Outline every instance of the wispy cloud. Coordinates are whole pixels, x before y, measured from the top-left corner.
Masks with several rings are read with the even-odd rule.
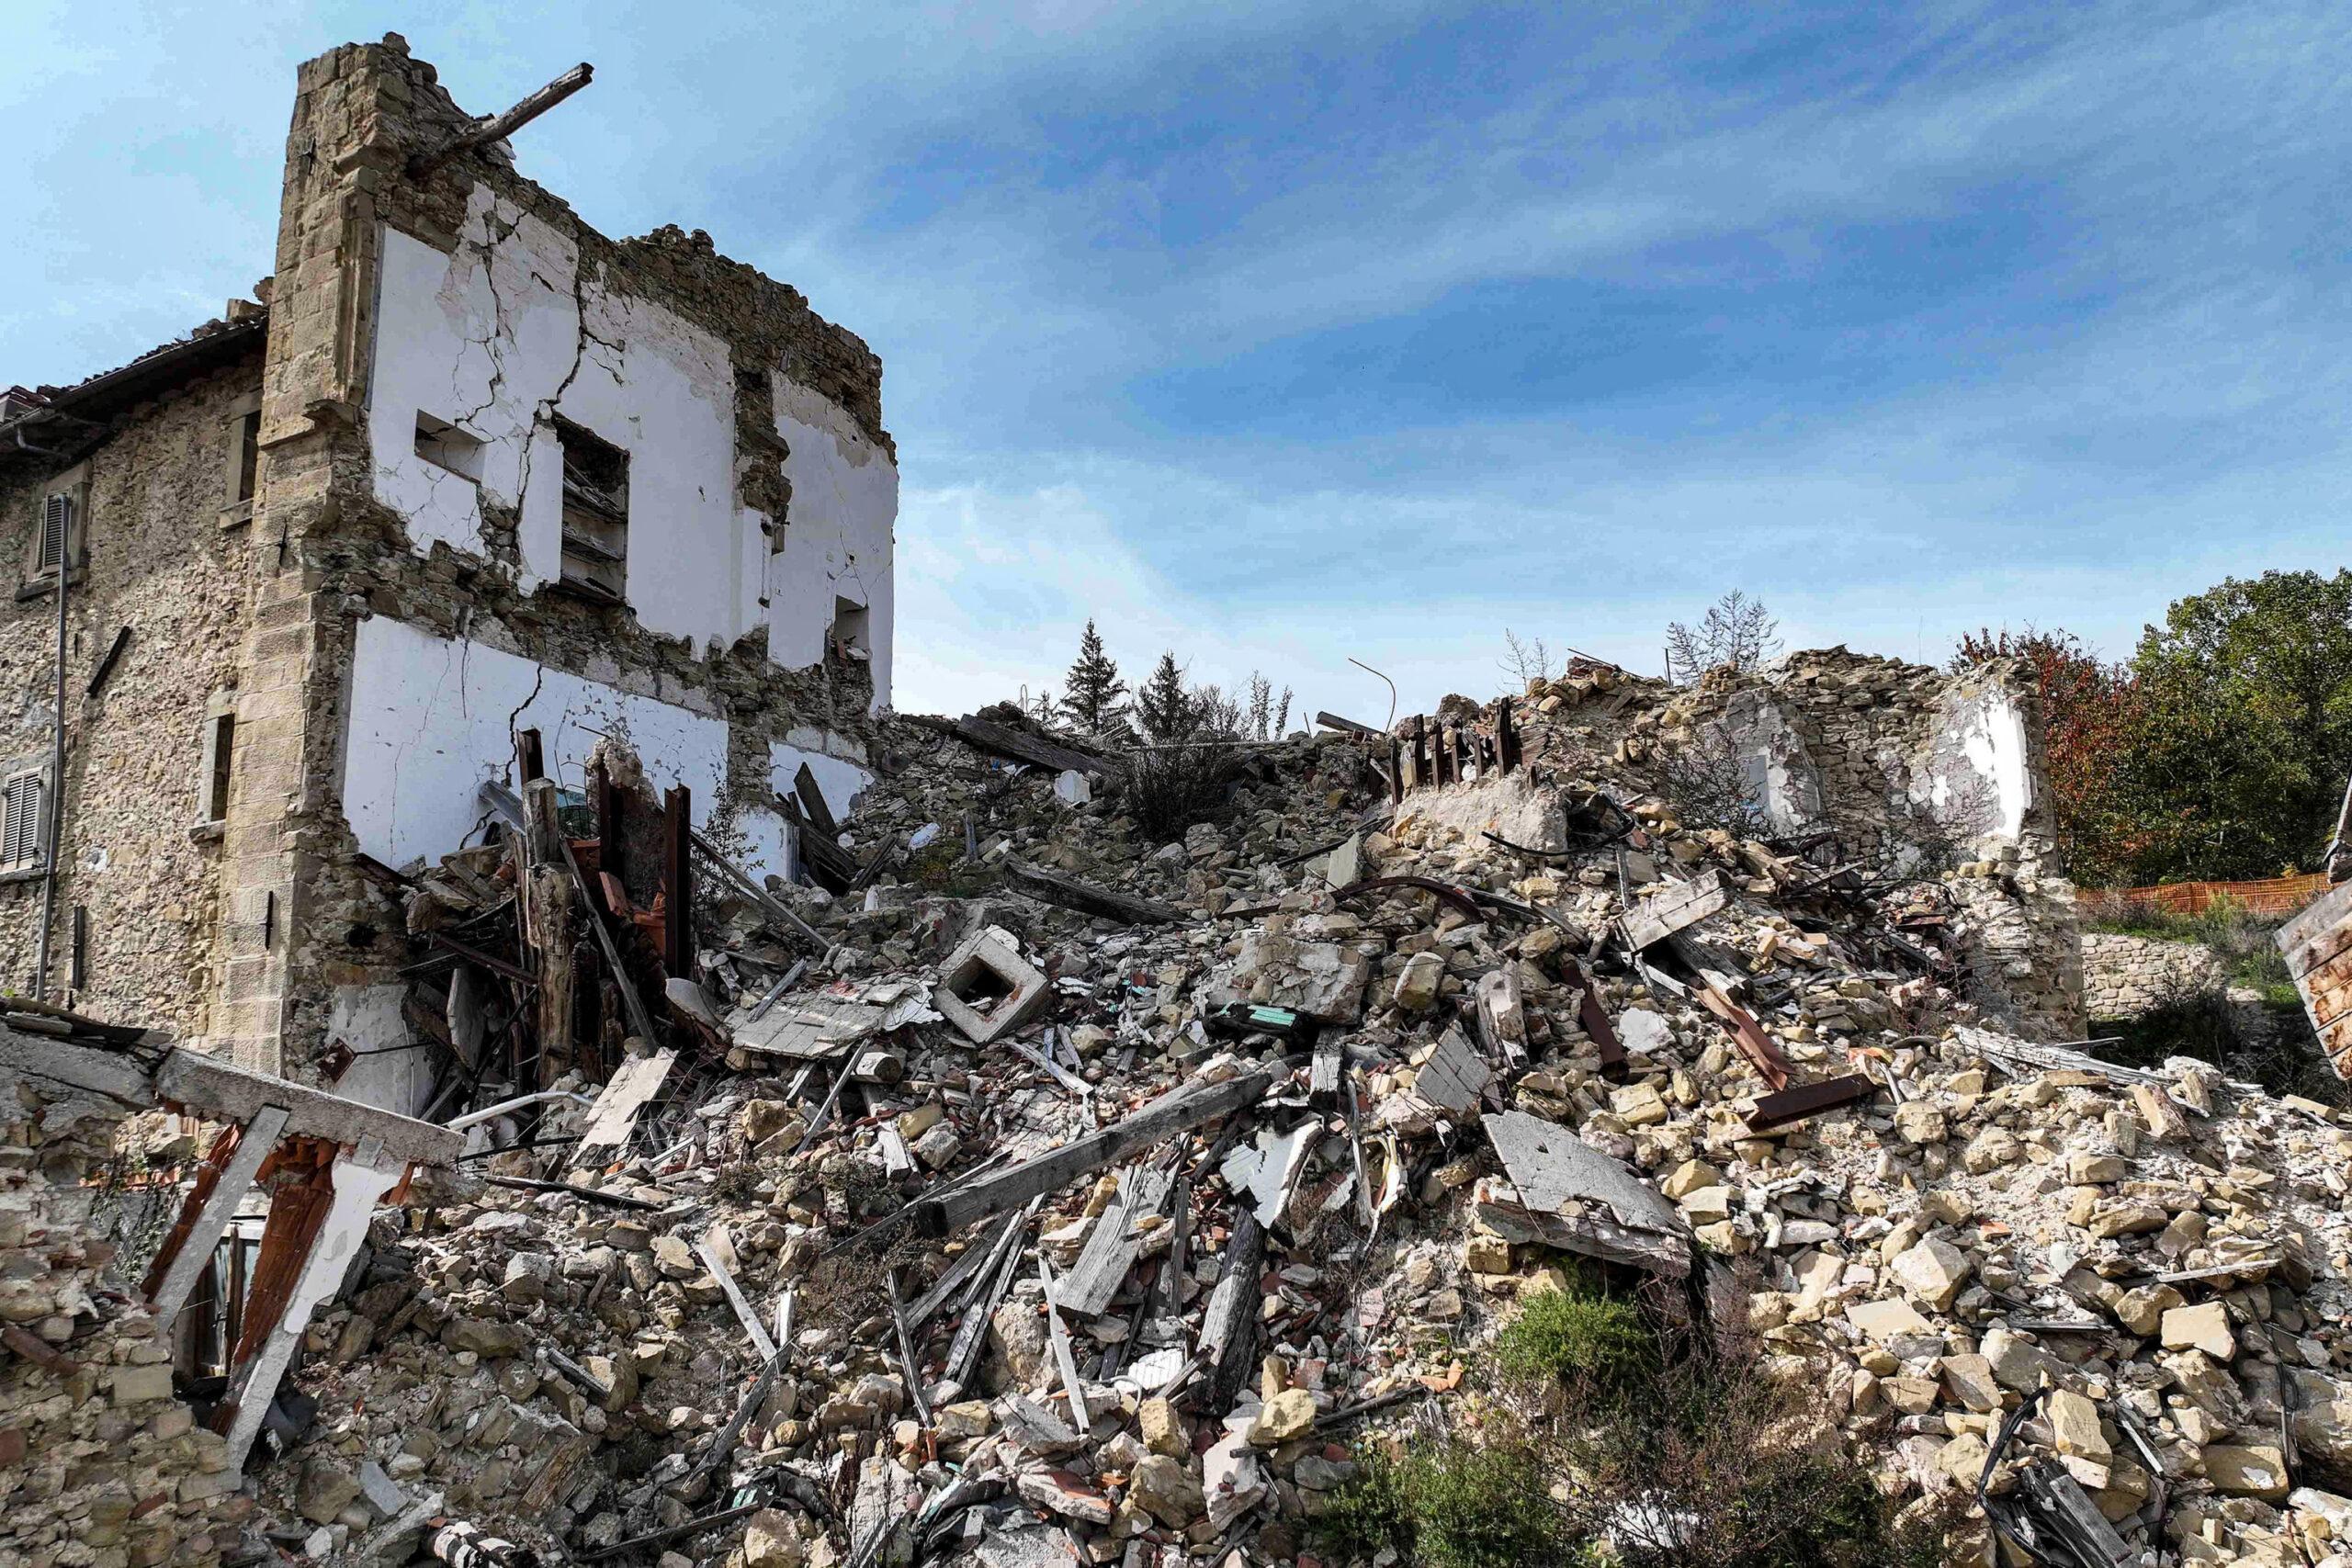
[[[267,265],[292,61],[331,42],[401,25],[469,107],[494,108],[583,55],[600,67],[594,91],[524,133],[522,163],[613,233],[678,220],[797,286],[877,348],[905,470],[898,680],[910,705],[964,706],[1057,679],[1090,614],[1131,667],[1170,647],[1228,684],[1259,667],[1346,712],[1386,699],[1350,653],[1394,673],[1417,706],[1447,689],[1488,690],[1503,625],[1649,666],[1662,625],[1733,585],[1765,593],[1797,639],[1938,656],[1964,625],[2065,623],[2120,650],[2171,596],[2270,565],[2336,565],[2352,461],[2342,172],[2352,144],[2352,16],[2328,4],[2143,4],[1583,7],[1265,0],[1176,7],[1039,0],[995,6],[692,6],[621,19],[548,5],[455,6],[410,25],[376,5],[213,19],[36,5],[18,28],[30,51],[0,67],[0,105],[20,134],[0,197],[32,240],[0,254],[0,379],[78,376],[182,330]]]

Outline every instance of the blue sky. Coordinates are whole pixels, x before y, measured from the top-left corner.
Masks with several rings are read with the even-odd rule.
[[[2352,311],[2346,310],[2352,11],[2340,5],[1485,6],[1336,3],[545,6],[113,6],[17,3],[0,84],[12,154],[0,168],[0,381],[70,381],[184,331],[268,268],[294,64],[336,41],[401,29],[469,109],[493,111],[584,57],[596,84],[517,138],[521,165],[615,236],[676,221],[797,287],[877,349],[901,464],[899,705],[947,709],[1056,683],[1090,613],[1132,674],[1170,646],[1203,678],[1238,682],[1258,667],[1315,705],[1379,720],[1388,697],[1350,654],[1395,675],[1408,708],[1498,690],[1504,626],[1655,671],[1663,627],[1733,587],[1763,596],[1789,640],[1939,660],[1967,626],[2064,626],[2120,654],[2169,600],[2235,573],[2345,564],[2352,434]]]

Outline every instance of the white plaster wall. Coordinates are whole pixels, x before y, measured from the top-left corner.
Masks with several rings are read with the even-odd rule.
[[[379,499],[408,518],[413,542],[421,552],[437,541],[479,555],[481,493],[518,508],[526,588],[560,576],[561,463],[550,415],[560,413],[628,452],[630,525],[626,595],[645,627],[701,644],[728,643],[760,626],[766,549],[762,513],[735,506],[733,376],[725,344],[656,303],[608,291],[596,276],[582,277],[572,239],[476,185],[454,255],[397,231],[386,230],[368,416]],[[414,429],[420,411],[481,439],[480,488],[414,455]]]
[[[1948,699],[1938,745],[1939,760],[1929,777],[1930,800],[1939,809],[1962,797],[1963,792],[1981,791],[1980,799],[1988,818],[1983,830],[2016,839],[2033,800],[2024,716],[2007,691],[1993,688],[1969,696]],[[1955,746],[1961,766],[1951,766],[1948,761]]]
[[[789,795],[794,788],[797,771],[804,764],[808,766],[838,821],[850,821],[855,798],[874,782],[872,773],[854,761],[822,752],[808,750],[784,742],[770,742],[769,749],[772,786],[780,794]]]
[[[767,590],[771,658],[787,669],[808,668],[823,659],[837,597],[867,606],[875,708],[889,702],[894,607],[892,569],[899,482],[895,463],[885,449],[865,437],[849,413],[826,397],[772,373],[776,428],[789,448],[785,468],[792,489],[782,547],[768,561]]]
[[[625,733],[657,790],[683,783],[692,793],[692,819],[701,827],[719,796],[726,771],[728,728],[721,718],[572,675],[476,642],[447,639],[392,618],[377,616],[357,626],[346,726],[343,793],[344,811],[364,852],[395,866],[452,852],[473,836],[481,819],[477,789],[485,778],[511,782],[514,729],[538,728],[551,773],[569,788],[584,786],[586,759],[603,734]],[[766,848],[780,858],[781,824]]]
[[[331,1001],[328,1039],[345,1044],[356,1054],[354,1063],[333,1087],[338,1095],[404,1115],[416,1115],[424,1110],[434,1088],[432,1050],[413,1045],[402,1011],[406,985],[338,986]]]

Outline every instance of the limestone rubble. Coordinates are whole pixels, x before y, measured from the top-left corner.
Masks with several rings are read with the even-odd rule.
[[[405,1562],[453,1519],[547,1562],[1261,1563],[1314,1559],[1317,1516],[1353,1472],[1352,1445],[1385,1424],[1441,1428],[1481,1378],[1479,1351],[1560,1258],[1603,1245],[1578,1214],[1612,1212],[1614,1261],[1742,1280],[1715,1308],[1762,1337],[1767,1375],[1807,1388],[1883,1494],[1913,1506],[1989,1481],[1996,1514],[2031,1489],[2076,1489],[2136,1562],[2352,1563],[2352,1117],[2178,1060],[2132,1072],[2076,1053],[2082,991],[2071,901],[2032,815],[1937,818],[1966,781],[1952,739],[2001,688],[1835,651],[1679,690],[1589,664],[1510,701],[1522,761],[1391,796],[1385,738],[1337,733],[1244,746],[1228,811],[1163,843],[1143,835],[1115,787],[1083,792],[929,728],[893,723],[842,839],[854,864],[899,846],[868,891],[767,890],[828,943],[822,954],[738,890],[702,888],[700,996],[673,998],[668,1079],[621,1144],[576,1158],[596,1084],[521,1122],[486,1122],[460,1177],[379,1215],[367,1258],[308,1331],[312,1427],[240,1497],[209,1496],[200,1436],[117,1393],[142,1361],[134,1304],[7,1283],[5,1316],[116,1371],[109,1379],[10,1360],[0,1372],[0,1446],[36,1419],[73,1438],[0,1470],[24,1562],[223,1561],[242,1523],[302,1562]],[[1159,1100],[1265,1073],[1262,1097],[944,1235],[923,1235],[915,1201],[975,1190]],[[936,1007],[948,958],[993,926],[1050,992],[1034,1018],[983,1046]],[[12,1134],[0,1218],[10,1260],[99,1253],[55,1203],[51,1134],[34,1119]],[[1859,1098],[1758,1130],[1759,1053],[1700,994],[1710,986],[1760,1031],[1796,1088],[1860,1074]],[[1691,755],[1763,758],[1789,821],[1712,822]],[[86,1533],[130,1487],[85,1458],[133,1423],[170,1505],[110,1536]],[[1039,900],[1010,865],[1052,871],[1178,917],[1128,923]],[[1722,907],[1636,953],[1622,919],[1713,872]],[[1506,1111],[1573,1158],[1505,1167]],[[1972,1505],[1947,1559],[1986,1562],[1992,1536]],[[978,1019],[1028,1002],[1020,986],[963,998]],[[752,1017],[794,956],[820,960]]]

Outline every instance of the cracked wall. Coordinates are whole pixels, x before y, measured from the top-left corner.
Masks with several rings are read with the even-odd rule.
[[[880,420],[879,362],[857,337],[816,315],[804,297],[674,228],[615,242],[516,171],[503,143],[458,154],[420,176],[412,162],[473,124],[398,37],[334,50],[302,66],[288,143],[263,418],[268,506],[259,598],[272,624],[244,649],[250,680],[285,705],[251,753],[267,777],[227,823],[230,920],[214,959],[227,977],[213,1037],[243,1059],[302,1077],[330,1043],[381,1047],[387,1021],[359,1004],[404,958],[398,896],[359,857],[397,864],[453,851],[478,829],[481,780],[513,780],[514,726],[537,723],[561,782],[574,788],[592,729],[626,726],[656,780],[692,787],[696,817],[743,858],[782,871],[784,833],[773,800],[785,762],[813,758],[831,796],[855,784],[871,714],[888,701],[890,536],[896,508],[895,448]],[[628,454],[625,604],[600,603],[562,585],[560,415]],[[862,618],[863,650],[824,635],[842,600]],[[269,939],[247,917],[274,910]]]

